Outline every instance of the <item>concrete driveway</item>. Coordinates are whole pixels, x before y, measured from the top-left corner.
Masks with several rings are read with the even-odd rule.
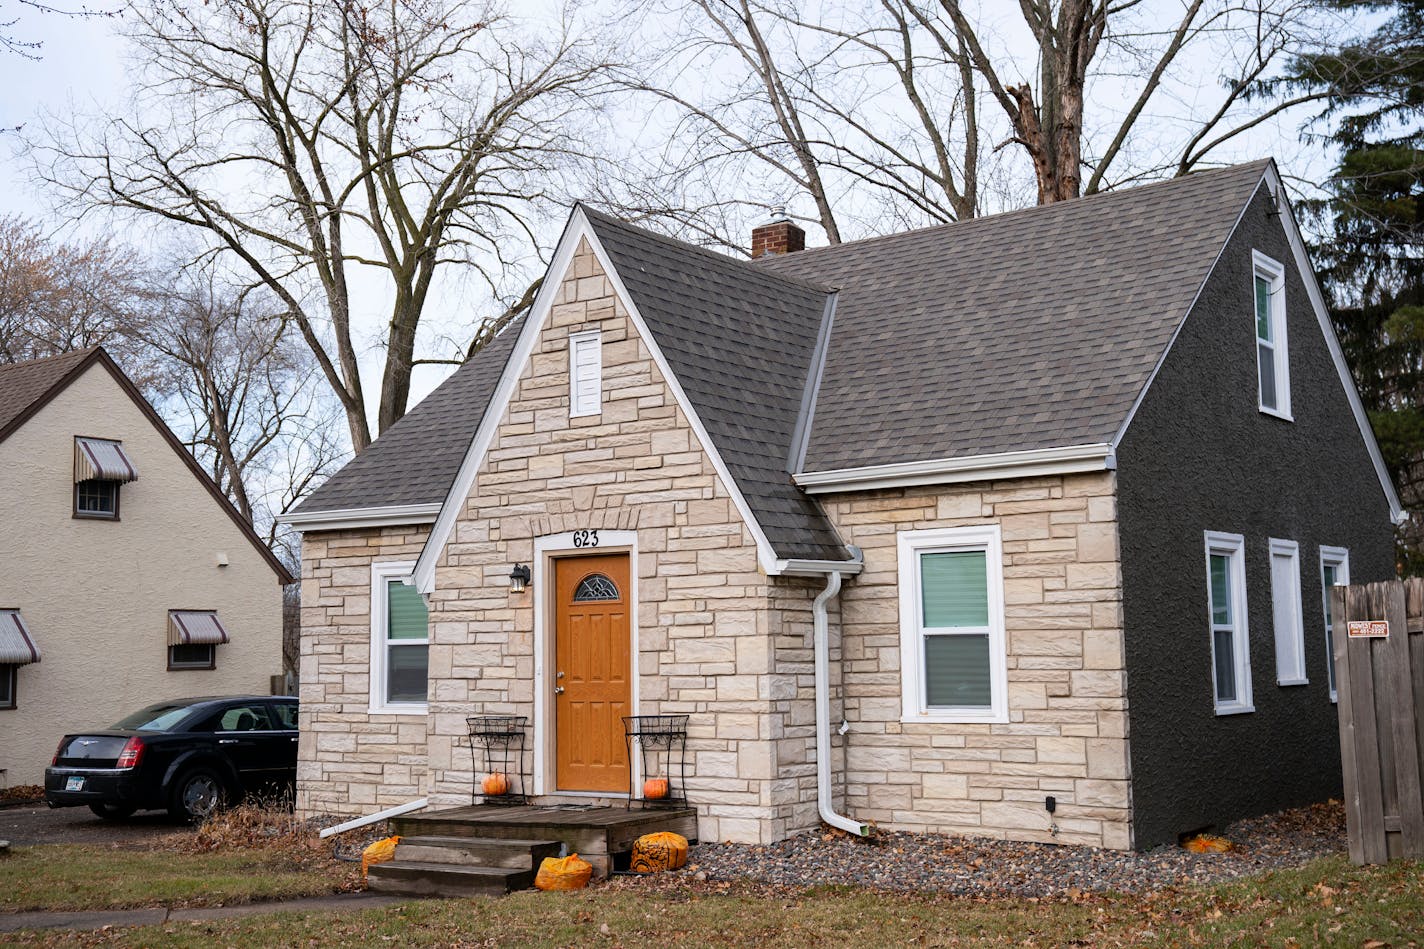
[[[41,804],[0,808],[0,840],[8,840],[14,846],[62,843],[115,844],[140,843],[165,834],[194,832],[194,826],[173,822],[164,811],[142,812],[126,819],[114,821],[99,819],[86,807],[50,809]]]

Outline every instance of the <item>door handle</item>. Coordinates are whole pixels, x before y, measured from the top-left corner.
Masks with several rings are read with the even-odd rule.
[[[237,744],[239,740],[235,739],[219,739],[218,744],[222,745]]]
[[[296,737],[291,737],[289,740],[292,742],[298,742],[300,738]]]
[[[556,695],[564,693],[565,689],[563,686],[556,686],[553,691]]]

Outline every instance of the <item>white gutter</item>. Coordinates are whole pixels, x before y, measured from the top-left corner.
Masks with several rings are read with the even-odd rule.
[[[428,798],[421,798],[416,800],[392,807],[373,814],[353,819],[337,825],[323,829],[319,833],[319,838],[326,838],[334,835],[427,807]]]
[[[780,559],[775,562],[775,571],[773,575],[800,576],[821,576],[831,572],[857,575],[863,570],[863,564],[860,560],[850,561],[810,560],[798,559]]]
[[[868,490],[934,484],[944,484],[1108,470],[1116,467],[1112,444],[1091,444],[889,464],[858,468],[794,473],[793,481],[810,495],[851,490]]]
[[[827,603],[838,595],[841,585],[841,573],[829,572],[826,586],[813,602],[814,663],[818,807],[819,814],[824,823],[859,836],[869,836],[869,827],[835,812],[832,801],[829,678],[829,641]]]
[[[393,526],[434,523],[441,507],[441,503],[428,503],[306,512],[299,509],[278,515],[276,521],[303,531],[333,530],[370,527]]]

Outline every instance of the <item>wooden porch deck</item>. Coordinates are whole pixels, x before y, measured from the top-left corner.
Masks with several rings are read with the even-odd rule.
[[[592,864],[597,877],[604,877],[629,855],[637,838],[650,832],[671,831],[695,842],[697,830],[696,812],[693,808],[659,809],[628,809],[619,805],[533,804],[520,806],[474,805],[408,814],[392,819],[393,832],[404,837],[459,837],[557,841]]]

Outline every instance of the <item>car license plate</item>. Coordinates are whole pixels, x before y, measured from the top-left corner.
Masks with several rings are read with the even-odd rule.
[[[85,783],[85,776],[69,776],[66,781],[65,791],[83,791]]]

